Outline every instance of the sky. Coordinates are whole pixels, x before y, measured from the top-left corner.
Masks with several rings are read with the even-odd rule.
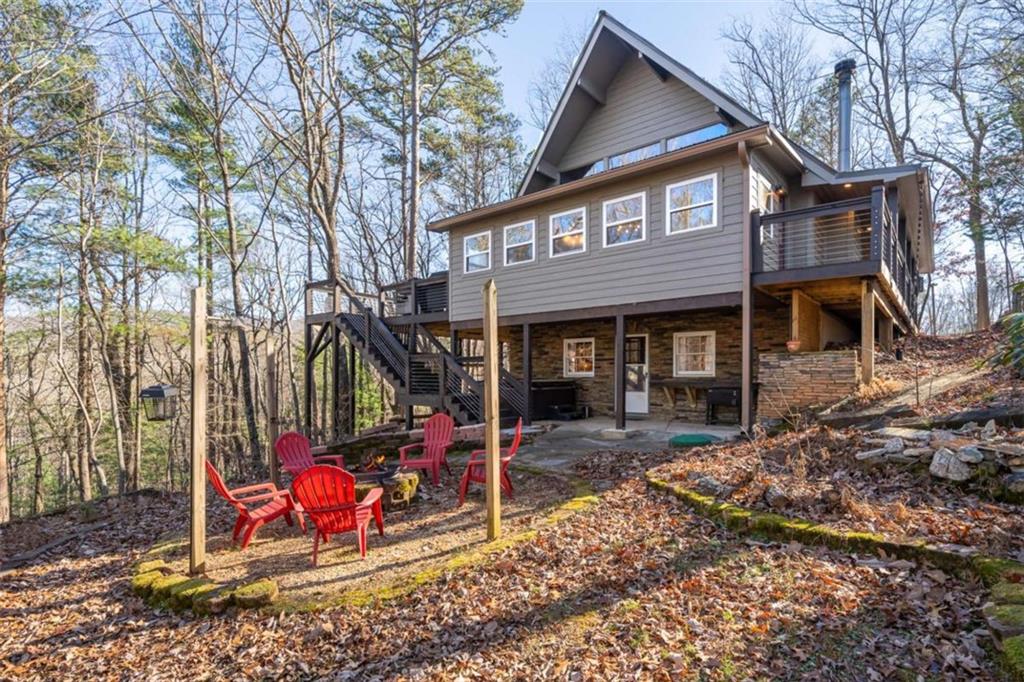
[[[773,0],[685,0],[592,2],[580,0],[527,0],[520,16],[502,35],[491,36],[485,42],[501,69],[500,77],[504,85],[506,106],[523,122],[523,142],[532,149],[541,134],[528,124],[527,92],[529,84],[548,58],[555,53],[554,44],[567,30],[590,29],[601,8],[710,82],[721,86],[721,75],[728,62],[725,56],[726,42],[719,34],[733,17],[748,17],[755,26],[761,24],[778,4]]]

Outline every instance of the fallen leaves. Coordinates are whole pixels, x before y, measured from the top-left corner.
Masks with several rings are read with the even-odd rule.
[[[18,569],[0,585],[0,678],[79,679],[329,678],[341,680],[502,679],[866,679],[891,676],[992,679],[991,663],[978,643],[984,635],[978,611],[984,593],[980,586],[960,583],[940,571],[882,558],[858,558],[818,548],[747,541],[687,512],[672,499],[649,491],[635,475],[672,455],[628,456],[598,452],[581,468],[607,487],[594,508],[541,531],[535,541],[504,550],[483,566],[453,572],[401,599],[367,607],[281,615],[240,612],[209,620],[151,611],[128,593],[129,563],[146,548],[165,518],[179,518],[185,507],[184,498],[164,498],[160,524],[127,508],[117,528],[66,547],[66,554]]]

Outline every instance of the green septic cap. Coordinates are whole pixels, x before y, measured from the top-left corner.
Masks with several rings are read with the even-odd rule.
[[[713,435],[697,433],[695,434],[680,434],[671,438],[669,442],[672,447],[688,447],[706,445],[719,441],[721,439]]]

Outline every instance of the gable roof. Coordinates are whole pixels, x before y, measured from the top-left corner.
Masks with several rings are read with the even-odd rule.
[[[601,104],[603,92],[621,67],[623,53],[634,53],[641,57],[660,75],[674,77],[714,104],[724,118],[733,120],[745,127],[766,123],[722,91],[697,75],[601,9],[590,33],[531,161],[518,192],[520,196],[529,191],[537,174],[546,175],[594,109]]]

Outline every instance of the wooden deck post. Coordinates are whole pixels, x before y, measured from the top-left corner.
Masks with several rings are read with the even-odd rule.
[[[874,348],[875,326],[875,304],[874,283],[869,280],[862,280],[861,310],[861,381],[865,384],[871,383],[874,377]]]
[[[615,418],[615,429],[624,430],[626,426],[625,393],[625,326],[624,315],[618,314],[615,319],[614,366],[614,396]]]
[[[522,326],[522,374],[525,391],[524,401],[525,409],[525,413],[523,416],[523,423],[527,426],[531,424],[532,402],[532,348],[531,325],[525,322]]]
[[[894,320],[884,314],[877,319],[879,343],[882,349],[888,352],[892,351],[894,338]]]
[[[484,381],[485,444],[486,448],[485,479],[487,518],[487,537],[490,542],[501,536],[501,523],[500,512],[501,506],[499,482],[500,470],[499,434],[500,406],[498,348],[497,305],[497,291],[493,280],[488,279],[483,288]]]
[[[349,412],[348,416],[349,420],[349,431],[352,436],[356,435],[357,410],[358,380],[357,363],[359,359],[357,355],[355,346],[351,342],[348,344],[349,370],[349,391],[350,391],[348,404]]]
[[[206,505],[205,492],[206,486],[205,463],[207,443],[206,432],[207,398],[207,347],[206,340],[207,318],[205,286],[193,288],[191,306],[191,358],[192,364],[191,387],[191,435],[190,516],[190,574],[195,575],[205,572],[206,528],[205,509]]]
[[[277,456],[275,445],[280,433],[278,393],[277,361],[273,337],[268,337],[267,344],[266,369],[266,396],[268,419],[268,430],[270,477],[275,486],[280,487],[281,483],[280,476],[280,468]]]

